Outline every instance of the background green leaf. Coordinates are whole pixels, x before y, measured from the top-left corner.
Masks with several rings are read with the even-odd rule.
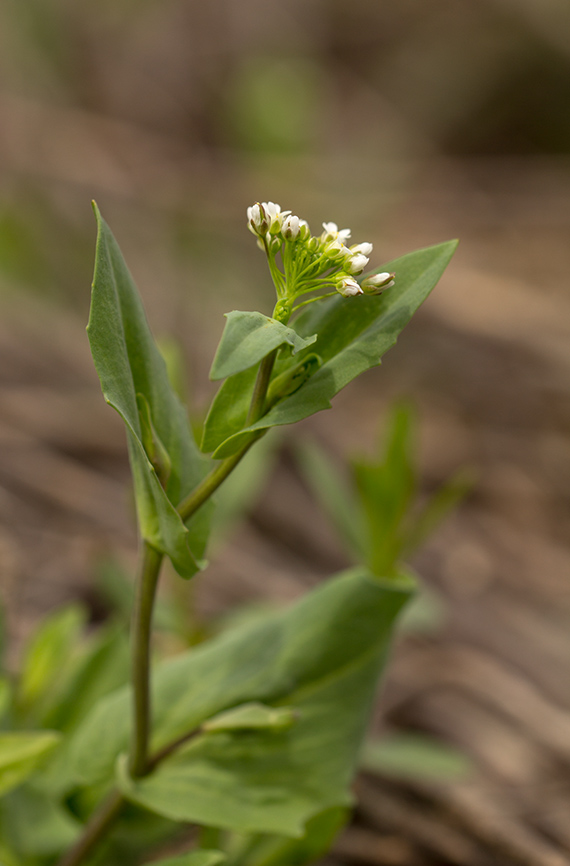
[[[4,794],[21,783],[33,773],[60,741],[60,734],[51,731],[7,732],[0,733],[0,795]]]
[[[386,736],[382,739],[369,741],[363,747],[360,764],[361,768],[369,771],[396,778],[406,778],[446,780],[465,778],[473,768],[470,759],[462,752],[427,735],[400,733]]]
[[[366,527],[362,505],[357,496],[351,478],[343,476],[341,468],[318,444],[305,439],[294,450],[304,476],[317,500],[318,505],[329,519],[348,550],[355,559],[362,561],[365,557],[366,545]]]
[[[78,605],[70,605],[57,611],[46,618],[32,635],[25,649],[21,675],[17,692],[17,703],[19,710],[29,717],[41,720],[42,714],[52,701],[58,685],[72,663],[86,619],[86,610]]]
[[[204,553],[207,536],[209,509],[200,509],[187,530],[174,507],[201,481],[209,467],[195,445],[185,410],[170,384],[165,363],[152,337],[137,290],[112,233],[95,206],[98,229],[95,270],[88,333],[93,357],[106,401],[117,410],[126,424],[131,465],[134,481],[138,516],[142,537],[171,558],[176,569],[182,576],[190,577],[199,569],[198,562]],[[143,437],[136,394],[142,394],[149,407],[153,427],[169,458],[171,470],[164,490],[143,444]]]
[[[231,398],[234,386],[233,377],[226,380],[215,399],[207,424],[216,428],[217,435],[210,429],[206,437],[208,448],[218,458],[227,457],[239,450],[247,441],[252,431],[265,429],[272,426],[293,423],[330,406],[331,399],[352,380],[366,370],[379,364],[382,356],[396,341],[399,334],[439,280],[455,250],[457,242],[451,241],[407,254],[377,270],[395,272],[396,285],[379,297],[335,298],[311,305],[291,326],[303,337],[317,333],[315,349],[324,363],[300,389],[280,402],[254,424],[238,432],[234,429],[239,418],[243,426],[247,415],[245,380],[239,380],[235,392],[231,423],[225,426],[219,415]],[[294,361],[290,359],[275,367],[275,376]],[[297,356],[300,361],[308,350],[304,350]]]
[[[63,852],[74,841],[82,826],[53,798],[35,789],[27,782],[2,800],[0,817],[3,837],[7,839],[18,854],[26,857],[35,856],[52,856]]]
[[[148,866],[217,866],[226,859],[226,855],[222,851],[208,850],[198,850],[189,853],[169,858],[151,862]]]
[[[293,329],[258,312],[233,311],[225,314],[227,321],[211,367],[210,379],[217,380],[234,375],[255,365],[270,352],[284,344],[290,346],[293,355],[315,342],[317,337],[313,335],[304,339]]]
[[[314,816],[307,821],[303,835],[294,839],[282,836],[263,834],[234,834],[230,844],[231,863],[247,866],[303,866],[316,860],[329,851],[337,834],[347,822],[350,812],[346,807],[332,807]]]
[[[363,459],[351,461],[351,466],[361,504],[364,512],[367,531],[365,561],[373,573],[379,576],[388,576],[398,565],[406,531],[405,521],[416,494],[417,478],[414,463],[413,431],[414,427],[411,406],[398,405],[393,408],[389,421],[385,445],[380,451],[380,457],[372,460]]]

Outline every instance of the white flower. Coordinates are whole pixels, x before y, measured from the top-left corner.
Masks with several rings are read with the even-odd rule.
[[[370,256],[373,249],[373,244],[366,242],[357,244],[351,246],[350,249],[353,254],[361,254],[365,256]]]
[[[344,277],[336,286],[337,291],[344,297],[351,297],[359,294],[363,294],[363,290],[355,280],[350,277]]]
[[[352,275],[360,274],[369,261],[367,255],[357,254],[350,257],[345,264],[345,268],[346,272]]]
[[[351,235],[351,229],[345,229],[339,230],[337,224],[333,222],[322,223],[324,231],[321,237],[324,242],[331,240],[339,240],[343,244]]]
[[[372,276],[371,276],[362,282],[362,288],[366,294],[378,294],[394,285],[394,273],[383,272]]]
[[[289,215],[282,221],[281,233],[286,240],[295,240],[299,235],[302,221],[296,215]]]
[[[276,234],[280,232],[283,220],[283,218],[291,214],[291,210],[282,211],[279,205],[273,202],[262,202],[261,205],[267,215],[269,226],[269,230],[271,234]]]

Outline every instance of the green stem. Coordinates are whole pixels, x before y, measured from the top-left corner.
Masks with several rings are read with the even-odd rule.
[[[178,504],[177,511],[185,523],[211,496],[237,465],[245,455],[253,443],[265,433],[264,429],[252,434],[252,439],[239,451],[216,466],[190,494]],[[246,425],[251,425],[263,415],[270,380],[277,353],[277,349],[267,355],[261,362],[252,397]]]
[[[126,802],[123,796],[118,791],[113,790],[93,814],[85,827],[82,835],[59,862],[58,866],[78,866],[88,856],[118,818]]]
[[[183,521],[185,522],[191,518],[194,514],[210,497],[241,460],[256,439],[252,439],[250,442],[234,455],[223,461],[211,471],[195,489],[184,499],[178,505],[177,510]]]
[[[136,592],[132,623],[132,668],[131,672],[133,691],[133,729],[129,759],[129,772],[134,777],[144,776],[147,768],[151,720],[150,691],[150,668],[152,617],[155,596],[163,554],[144,541],[136,584]]]
[[[249,411],[246,422],[246,426],[253,424],[264,414],[265,402],[271,376],[277,355],[278,349],[276,349],[271,352],[262,360],[259,368]]]

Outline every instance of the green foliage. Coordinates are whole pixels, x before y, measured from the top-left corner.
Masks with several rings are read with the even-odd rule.
[[[384,662],[394,619],[414,586],[405,576],[387,585],[356,569],[317,588],[288,611],[276,613],[222,636],[156,668],[154,697],[155,749],[197,728],[217,713],[255,700],[272,706],[292,708],[297,720],[286,730],[200,733],[146,779],[132,781],[122,774],[120,784],[130,799],[171,818],[243,830],[299,835],[307,818],[328,807],[348,803],[348,788],[379,673]],[[123,691],[102,701],[72,739],[69,762],[77,783],[90,784],[112,778],[116,757],[126,748],[129,734],[128,693]]]
[[[349,462],[350,478],[342,477],[335,464],[319,449],[307,442],[297,451],[305,474],[321,506],[330,519],[351,555],[357,560],[364,561],[372,573],[386,577],[398,572],[402,558],[413,552],[428,536],[465,495],[472,485],[470,473],[458,471],[436,491],[421,507],[416,506],[419,489],[418,471],[415,465],[414,416],[410,406],[398,405],[393,408],[388,423],[385,443],[380,445],[377,456],[371,460],[354,459]]]
[[[60,736],[57,732],[49,731],[21,731],[17,732],[0,732],[0,795],[4,794],[21,783],[32,774],[54,749],[60,740]]]
[[[264,834],[234,834],[228,847],[231,866],[286,866],[303,866],[316,860],[327,852],[339,831],[347,822],[350,812],[346,807],[332,807],[314,816],[307,821],[303,835],[295,838]]]
[[[0,818],[3,837],[18,854],[25,857],[41,857],[57,855],[74,841],[81,829],[80,823],[75,819],[58,803],[52,797],[28,784],[15,790],[2,800]]]
[[[32,636],[25,652],[17,699],[20,710],[26,716],[32,715],[39,720],[52,700],[55,684],[61,682],[61,677],[70,663],[85,621],[85,612],[81,607],[74,605],[62,609],[46,619]]]
[[[165,363],[151,335],[137,291],[118,246],[109,228],[95,206],[98,228],[96,262],[88,334],[95,364],[106,400],[122,417],[126,426],[141,536],[150,544],[170,557],[177,571],[184,577],[190,577],[199,570],[199,563],[204,554],[209,520],[208,509],[201,509],[189,528],[184,525],[176,510],[177,503],[192,490],[206,474],[208,465],[195,445],[185,410],[170,384]],[[166,480],[163,473],[166,456],[171,469]]]
[[[249,312],[233,311],[226,314],[226,325],[212,364],[210,375],[211,380],[223,379],[243,371],[255,365],[271,352],[283,345],[290,346],[293,356],[317,340],[316,334],[303,339],[295,330],[258,312]]]
[[[229,377],[222,385],[212,405],[206,422],[202,447],[206,451],[213,451],[216,458],[229,457],[251,439],[251,433],[261,431],[273,426],[294,423],[320,410],[330,408],[332,398],[351,381],[363,372],[379,364],[382,356],[395,343],[400,332],[440,278],[456,247],[456,242],[452,241],[406,255],[376,270],[387,270],[396,274],[396,285],[380,297],[334,298],[312,305],[292,324],[292,328],[304,339],[317,334],[315,349],[323,363],[302,387],[279,402],[253,425],[245,427],[255,374],[252,368]],[[276,365],[275,376],[296,363],[289,358]]]
[[[360,766],[365,770],[400,779],[413,778],[444,780],[464,779],[472,769],[471,763],[465,754],[426,735],[414,734],[392,734],[380,740],[368,741],[364,746],[361,757]]]
[[[226,858],[225,854],[219,851],[202,849],[182,855],[156,861],[152,861],[152,866],[217,866],[222,863]]]

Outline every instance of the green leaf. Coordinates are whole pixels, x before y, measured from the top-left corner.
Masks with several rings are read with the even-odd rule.
[[[410,407],[402,405],[393,408],[390,418],[386,444],[377,460],[352,460],[351,465],[360,498],[366,518],[367,528],[366,562],[371,571],[381,577],[387,576],[396,568],[404,544],[405,532],[404,522],[416,493],[416,475],[413,458],[413,415]]]
[[[12,700],[12,685],[10,680],[6,677],[0,676],[0,723],[7,713],[10,707]]]
[[[400,633],[429,636],[441,632],[447,618],[447,604],[443,597],[431,588],[420,584],[418,591],[404,611],[399,621],[399,629]]]
[[[55,698],[42,718],[42,723],[47,727],[67,732],[73,730],[99,700],[125,683],[129,677],[130,664],[129,643],[127,635],[121,627],[109,626],[101,629],[86,641],[80,652],[76,650],[74,662],[67,676],[63,678],[55,692]]]
[[[71,605],[47,617],[32,636],[25,651],[21,677],[18,689],[17,702],[22,711],[27,714],[33,710],[35,718],[39,718],[45,705],[53,696],[53,691],[74,655],[86,620],[86,610],[78,605]]]
[[[13,852],[8,849],[3,841],[0,841],[0,866],[21,866],[21,861],[17,860]]]
[[[4,794],[21,783],[33,773],[60,741],[60,735],[52,731],[43,731],[39,732],[8,732],[0,733],[0,795]]]
[[[307,818],[329,807],[348,804],[350,797],[348,789],[380,672],[384,662],[395,617],[410,595],[414,584],[406,575],[389,582],[377,581],[358,568],[323,584],[290,609],[250,623],[157,667],[153,698],[156,749],[195,729],[217,714],[253,700],[275,707],[287,706],[295,712],[296,722],[286,730],[225,731],[197,734],[187,746],[162,763],[150,778],[133,781],[122,771],[120,785],[129,798],[169,818],[248,831],[301,835]],[[88,784],[110,778],[117,755],[126,748],[129,736],[129,693],[125,689],[102,702],[74,737],[68,758],[77,782]]]
[[[332,398],[351,381],[363,372],[379,364],[382,356],[397,340],[399,334],[439,280],[455,250],[458,242],[452,241],[413,252],[383,266],[380,270],[395,272],[396,285],[379,297],[335,298],[310,306],[291,326],[303,337],[317,333],[316,350],[323,361],[322,365],[304,385],[292,395],[280,402],[254,424],[219,441],[210,435],[207,450],[215,450],[215,456],[220,458],[229,456],[239,450],[249,439],[251,432],[278,425],[294,423],[316,412],[330,407]],[[242,389],[236,395],[238,403],[233,409],[233,419],[244,418]],[[221,387],[226,390],[223,400],[227,402],[232,392],[232,378]]]
[[[407,556],[416,550],[434,531],[437,527],[458,504],[462,501],[472,488],[474,483],[474,477],[471,471],[464,469],[460,469],[440,486],[431,497],[419,515],[415,520],[405,540],[405,552]]]
[[[223,852],[214,850],[207,850],[201,849],[185,854],[169,858],[156,861],[150,861],[147,866],[218,866],[218,864],[223,863],[227,858]]]
[[[350,814],[349,809],[342,807],[333,807],[314,816],[307,821],[303,835],[299,838],[292,839],[288,837],[272,835],[256,835],[248,834],[241,837],[236,833],[231,846],[232,862],[244,863],[248,866],[304,866],[318,859],[329,851],[338,833],[347,822]]]
[[[82,826],[65,809],[51,798],[27,784],[14,791],[2,801],[2,831],[9,840],[12,847],[22,856],[50,856],[62,853],[75,840]]]
[[[210,370],[210,379],[215,380],[226,378],[250,368],[275,349],[284,345],[290,346],[293,355],[316,341],[316,334],[303,339],[296,331],[258,312],[233,311],[226,314],[227,322]]]
[[[221,713],[206,721],[202,726],[202,730],[210,732],[215,731],[250,730],[264,729],[269,730],[283,730],[290,727],[295,721],[295,711],[288,707],[271,707],[258,702],[251,702]]]
[[[246,422],[257,374],[256,368],[251,368],[226,379],[216,394],[208,412],[204,425],[201,444],[201,450],[206,453],[213,452],[224,442],[244,428]]]
[[[208,471],[208,464],[200,454],[193,439],[185,410],[170,384],[165,363],[151,334],[137,290],[111,231],[94,205],[98,228],[96,260],[88,333],[93,357],[105,399],[123,417],[126,427],[141,536],[150,544],[170,557],[177,571],[184,577],[190,577],[199,570],[199,561],[204,554],[210,509],[201,509],[187,529],[176,511],[176,505],[194,489]],[[158,475],[166,460],[166,453],[171,470],[163,488]],[[153,454],[147,453],[149,435],[162,460],[153,462]],[[137,402],[139,393],[148,406],[143,424]]]
[[[466,777],[472,769],[472,763],[465,754],[426,735],[410,734],[395,734],[379,740],[367,742],[363,748],[360,765],[362,769],[399,779],[414,778],[419,779],[454,780]]]

